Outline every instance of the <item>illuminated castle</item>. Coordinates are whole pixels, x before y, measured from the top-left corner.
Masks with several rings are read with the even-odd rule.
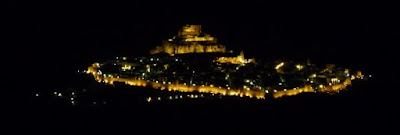
[[[182,27],[182,28],[178,33],[178,35],[173,37],[172,39],[168,39],[167,41],[163,41],[163,43],[161,46],[157,46],[156,49],[150,51],[150,54],[165,53],[166,53],[172,56],[175,54],[197,53],[225,53],[226,51],[226,47],[217,43],[217,39],[207,34],[201,32],[201,25],[187,25]]]

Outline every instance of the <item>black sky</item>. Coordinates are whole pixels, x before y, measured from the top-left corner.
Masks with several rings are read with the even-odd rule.
[[[16,56],[24,58],[31,64],[44,65],[33,69],[40,71],[50,70],[59,73],[63,73],[100,59],[118,56],[145,56],[149,50],[160,44],[164,40],[173,36],[182,25],[189,24],[202,24],[204,32],[214,35],[223,44],[234,50],[244,50],[248,56],[261,57],[279,57],[283,56],[316,58],[326,63],[358,64],[368,68],[393,61],[396,53],[394,46],[398,43],[395,39],[399,36],[398,18],[395,14],[395,9],[392,4],[383,4],[375,1],[353,2],[280,2],[247,1],[227,2],[205,1],[189,1],[179,2],[157,1],[104,2],[94,1],[27,1],[4,1],[5,38],[8,46]],[[49,68],[50,64],[58,68]]]

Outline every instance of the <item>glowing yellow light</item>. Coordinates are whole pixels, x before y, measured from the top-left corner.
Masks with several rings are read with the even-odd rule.
[[[151,102],[152,98],[151,100],[151,97],[148,97],[147,100],[147,102]]]
[[[174,56],[174,54],[197,53],[214,52],[220,52],[225,53],[226,49],[226,47],[222,45],[216,43],[216,38],[212,37],[209,35],[205,34],[205,36],[200,36],[201,30],[201,26],[199,25],[190,25],[186,26],[183,26],[181,31],[179,31],[178,36],[182,41],[187,42],[183,44],[172,42],[170,41],[174,41],[175,37],[172,39],[168,39],[168,41],[163,43],[161,46],[157,46],[155,49],[150,51],[150,54],[162,53],[166,53],[172,56]],[[202,44],[202,42],[210,42],[206,44]],[[209,43],[214,43],[212,44]]]
[[[305,67],[304,66],[299,64],[297,66],[296,64],[296,68],[299,70],[301,70]]]
[[[219,57],[216,61],[220,63],[228,63],[235,64],[244,65],[249,63],[254,62],[254,58],[250,59],[244,59],[244,54],[242,50],[240,54],[241,55],[239,55],[236,57]]]
[[[146,65],[146,71],[149,72],[151,71],[151,69],[150,65]]]
[[[119,82],[124,82],[129,85],[138,86],[149,86],[158,89],[166,89],[173,90],[181,92],[194,92],[196,89],[200,92],[210,93],[214,93],[224,95],[228,95],[247,96],[253,98],[263,99],[265,95],[269,91],[263,92],[265,91],[255,91],[251,90],[246,85],[244,89],[245,91],[237,89],[232,89],[228,86],[225,88],[220,87],[215,88],[214,85],[207,85],[197,86],[187,85],[181,84],[177,82],[172,84],[170,81],[166,84],[156,83],[156,81],[145,80],[137,78],[118,78],[117,76],[107,75],[103,76],[98,74],[98,69],[97,64],[93,64],[93,65],[89,67],[87,71],[93,75],[96,80],[100,82],[103,81],[109,84],[111,84],[116,81]],[[280,91],[274,90],[274,93],[270,93],[276,98],[286,96],[295,95],[299,93],[306,92],[317,92],[309,85],[307,85],[302,88],[294,88],[290,90],[284,90]],[[347,78],[343,83],[332,85],[326,87],[322,85],[322,88],[318,89],[318,92],[336,92],[340,90],[345,89],[347,85],[351,84],[351,79]],[[338,83],[340,80],[336,78],[332,78],[333,81],[337,80]],[[54,92],[55,95],[60,95],[61,93]],[[156,100],[161,100],[161,97]],[[351,76],[354,78],[356,76]],[[192,94],[192,98],[194,97]],[[150,101],[152,100],[150,97]],[[123,65],[125,64],[120,64]]]
[[[131,66],[129,65],[125,65],[122,67],[120,68],[124,71],[127,70],[131,70]]]
[[[282,67],[283,65],[284,67],[284,62],[282,62],[276,66],[275,69],[278,69]]]

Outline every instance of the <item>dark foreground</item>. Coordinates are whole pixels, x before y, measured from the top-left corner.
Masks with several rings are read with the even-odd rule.
[[[271,133],[316,133],[320,134],[335,133],[394,133],[397,129],[396,124],[398,111],[395,111],[394,99],[389,96],[377,91],[383,88],[380,81],[371,79],[367,82],[355,82],[348,90],[335,95],[312,93],[307,93],[294,96],[275,99],[260,100],[243,98],[185,99],[148,103],[138,95],[143,94],[152,94],[152,92],[145,93],[150,89],[135,87],[125,87],[121,86],[116,88],[109,87],[99,90],[112,96],[102,98],[109,99],[107,104],[99,105],[82,104],[73,106],[71,104],[50,98],[41,99],[32,95],[32,102],[25,104],[28,109],[12,115],[17,118],[10,123],[20,130],[14,132],[48,133],[55,134],[63,133],[76,134],[124,134],[128,133],[155,134],[171,134],[218,133],[228,134],[233,133],[241,133],[245,134],[254,133],[266,134]]]

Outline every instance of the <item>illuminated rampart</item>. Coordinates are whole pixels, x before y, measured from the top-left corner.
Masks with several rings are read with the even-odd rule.
[[[243,97],[244,96],[261,99],[265,99],[267,93],[257,90],[232,89],[228,89],[219,87],[215,87],[212,85],[198,85],[200,86],[192,85],[181,84],[177,81],[173,83],[169,84],[162,82],[156,82],[145,80],[138,78],[127,78],[111,77],[103,76],[98,73],[98,69],[101,65],[99,63],[95,63],[91,65],[93,66],[88,67],[87,73],[92,74],[99,83],[103,82],[107,84],[113,85],[114,82],[123,82],[128,85],[137,86],[141,86],[146,87],[148,86],[156,89],[172,91],[187,92],[192,92],[211,93],[224,95],[235,96],[239,96]],[[300,88],[296,88],[287,90],[280,90],[270,94],[275,98],[286,96],[291,96],[299,94],[305,92],[336,92],[345,89],[347,85],[351,85],[351,79],[346,77],[346,80],[342,83],[330,86],[328,86],[315,90],[308,84]]]

